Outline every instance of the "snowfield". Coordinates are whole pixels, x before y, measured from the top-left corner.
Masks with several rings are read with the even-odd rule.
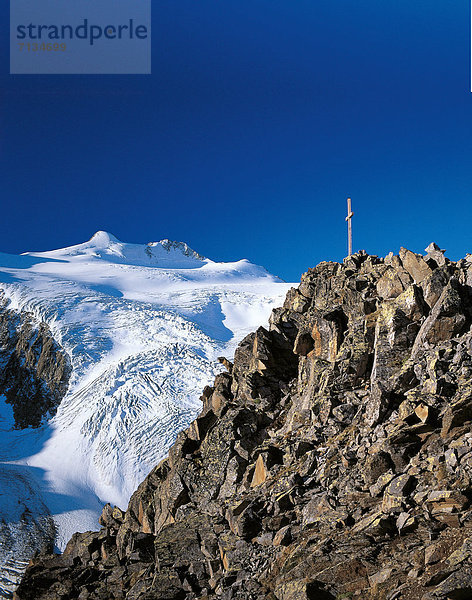
[[[98,517],[106,501],[125,508],[132,492],[157,462],[164,457],[178,433],[199,413],[201,391],[222,367],[215,361],[220,354],[231,358],[238,342],[258,325],[266,325],[272,308],[281,305],[290,286],[247,260],[228,263],[216,263],[196,253],[185,244],[165,240],[144,245],[123,243],[107,232],[97,232],[89,242],[58,250],[28,253],[18,256],[0,254],[0,287],[10,301],[9,308],[28,311],[49,325],[55,337],[70,356],[73,369],[69,389],[54,418],[39,429],[14,430],[11,409],[0,396],[0,596],[8,597],[28,559],[55,525],[57,547],[62,550],[73,532],[98,529]]]

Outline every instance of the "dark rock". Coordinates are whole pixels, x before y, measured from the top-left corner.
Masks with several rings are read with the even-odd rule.
[[[69,357],[54,339],[49,327],[44,323],[37,322],[30,313],[20,313],[8,308],[8,301],[0,294],[0,394],[4,395],[7,403],[12,405],[16,427],[21,429],[30,426],[39,427],[45,419],[54,415],[68,388],[71,366]]]
[[[442,600],[469,600],[472,596],[472,567],[467,567],[450,575],[441,583],[435,587],[434,591],[427,595],[428,598]]]
[[[366,485],[370,486],[376,482],[380,477],[389,471],[394,466],[389,454],[385,452],[381,451],[367,458],[363,474]]]

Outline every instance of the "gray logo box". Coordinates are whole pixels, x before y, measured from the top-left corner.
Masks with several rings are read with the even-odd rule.
[[[10,74],[151,74],[151,0],[10,0]]]

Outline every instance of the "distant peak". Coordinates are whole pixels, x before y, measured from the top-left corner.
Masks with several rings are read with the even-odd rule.
[[[31,253],[35,256],[43,256],[47,258],[73,260],[78,259],[95,260],[99,259],[111,263],[150,267],[161,267],[177,269],[195,268],[210,261],[190,248],[186,243],[166,239],[156,242],[151,242],[147,244],[131,243],[122,242],[112,234],[103,230],[99,230],[86,242],[44,253]]]
[[[147,244],[148,249],[155,247],[159,245],[165,250],[170,253],[172,250],[176,251],[180,251],[183,255],[189,257],[202,261],[206,260],[206,258],[195,251],[191,248],[184,242],[173,241],[168,239],[164,239],[157,242],[151,242]]]
[[[112,243],[120,243],[120,240],[110,233],[105,231],[99,230],[92,237],[89,241],[89,243],[93,242],[95,244],[102,246],[106,246]]]

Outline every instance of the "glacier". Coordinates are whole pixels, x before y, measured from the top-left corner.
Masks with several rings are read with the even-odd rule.
[[[272,308],[282,304],[290,285],[245,259],[234,262],[215,262],[198,254],[184,243],[165,240],[144,244],[123,243],[111,234],[100,230],[87,242],[49,252],[28,252],[18,256],[0,253],[0,288],[8,300],[8,308],[31,313],[37,322],[47,322],[55,338],[69,356],[73,367],[69,388],[54,417],[38,428],[15,429],[10,406],[0,396],[0,597],[9,598],[31,555],[53,534],[57,550],[62,550],[73,532],[98,529],[98,517],[106,501],[125,509],[132,492],[156,463],[166,455],[178,432],[186,427],[200,411],[200,392],[222,368],[215,359],[221,355],[231,358],[239,341],[257,326],[266,325]]]

